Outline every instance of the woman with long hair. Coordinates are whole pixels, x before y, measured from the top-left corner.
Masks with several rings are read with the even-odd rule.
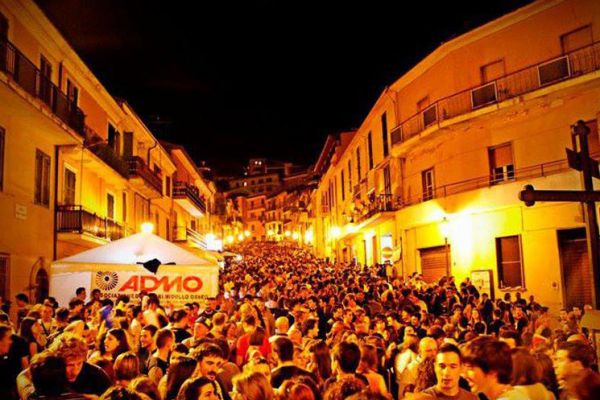
[[[369,383],[369,387],[372,392],[384,395],[384,396],[389,397],[389,393],[386,386],[385,381],[382,375],[378,373],[380,362],[379,354],[375,346],[368,344],[363,344],[360,348],[361,356],[360,363],[357,372],[365,376]]]
[[[320,386],[328,379],[331,377],[332,373],[331,360],[331,356],[329,348],[325,342],[321,340],[309,346],[310,359],[307,368],[311,372],[316,376],[318,381],[316,383]]]
[[[198,362],[194,359],[189,357],[180,357],[169,365],[166,376],[166,384],[164,393],[159,386],[159,389],[164,400],[176,400],[179,390],[184,382],[191,377],[195,370]]]
[[[207,377],[200,377],[198,378],[186,380],[180,389],[178,394],[175,400],[219,400],[219,396],[217,395],[215,383]]]
[[[244,372],[233,378],[233,393],[232,400],[274,400],[274,395],[272,387],[266,376],[260,372]]]
[[[113,366],[115,378],[115,384],[122,386],[128,386],[129,383],[140,374],[140,365],[138,357],[134,352],[129,351],[121,354],[117,357],[115,361]]]
[[[45,341],[42,332],[42,328],[37,319],[28,316],[23,319],[20,326],[19,332],[19,336],[26,340],[28,348],[29,354],[29,358],[40,352],[44,349]]]

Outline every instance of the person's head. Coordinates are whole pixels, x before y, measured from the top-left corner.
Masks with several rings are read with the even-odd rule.
[[[333,352],[333,361],[332,365],[333,369],[336,373],[343,373],[350,374],[355,372],[359,365],[361,356],[360,349],[357,344],[349,342],[342,341],[335,346]]]
[[[431,359],[435,358],[437,350],[437,342],[433,338],[429,337],[425,337],[419,341],[419,356],[423,359]]]
[[[101,349],[102,353],[109,354],[115,359],[121,354],[126,352],[130,350],[126,334],[124,330],[119,328],[113,328],[108,331],[104,339],[101,344]]]
[[[4,355],[8,353],[12,345],[12,328],[8,325],[4,324],[0,324],[0,355]]]
[[[458,389],[459,381],[461,370],[461,353],[458,347],[452,344],[446,343],[441,346],[435,358],[435,372],[437,380],[437,388],[443,393],[450,395],[454,395]]]
[[[542,371],[541,366],[536,358],[525,348],[516,348],[512,350],[513,371],[512,374],[512,385],[532,385],[542,381]]]
[[[63,333],[56,338],[54,340],[50,346],[49,350],[58,356],[64,358],[66,365],[66,376],[68,381],[72,383],[76,380],[82,369],[87,356],[88,347],[85,341],[82,337],[66,332],[68,333]]]
[[[488,337],[479,337],[466,344],[463,354],[463,359],[466,369],[466,377],[471,386],[471,390],[475,393],[489,393],[499,384],[510,384],[512,376],[512,361],[510,348],[506,343],[498,341]]]
[[[293,379],[288,379],[281,385],[280,390],[281,395],[280,397],[284,400],[316,400],[315,394],[309,385],[302,383],[297,380]]]
[[[190,357],[180,357],[170,364],[167,373],[167,394],[166,399],[175,398],[182,384],[192,376],[197,366],[197,361]]]
[[[58,396],[65,392],[68,384],[66,372],[66,366],[64,358],[55,355],[47,351],[35,355],[32,359],[30,369],[32,381],[34,385],[36,394],[40,396]]]
[[[554,358],[554,367],[557,379],[562,385],[566,382],[571,381],[581,374],[584,370],[590,368],[594,361],[594,351],[587,345],[577,342],[565,342],[559,346]]]
[[[135,391],[146,395],[152,400],[163,400],[158,389],[157,384],[153,380],[146,376],[142,375],[137,377],[128,383],[128,388]]]
[[[216,392],[215,382],[207,377],[202,376],[195,378],[186,380],[180,389],[177,396],[176,400],[220,400]]]
[[[318,320],[312,318],[308,318],[310,319],[305,320],[303,325],[302,328],[302,333],[303,337],[312,338],[316,338],[318,335],[319,331]]]
[[[170,329],[166,328],[162,328],[156,332],[155,338],[155,342],[156,346],[159,350],[166,350],[171,348],[175,340],[174,334]]]
[[[377,349],[374,345],[370,344],[363,344],[360,348],[360,355],[361,353],[360,364],[362,369],[365,370],[377,371],[379,366],[379,357]]]
[[[41,310],[41,318],[45,321],[47,321],[51,320],[53,313],[54,310],[52,306],[49,302],[46,302],[42,305]]]
[[[210,331],[210,326],[209,326],[207,318],[203,316],[200,316],[195,320],[193,334],[196,339],[201,339],[205,337]]]
[[[101,297],[101,293],[100,289],[96,289],[98,288],[92,290],[91,295],[92,300],[97,301],[99,301]]]
[[[223,357],[223,353],[220,347],[216,344],[209,342],[207,342],[202,344],[194,350],[193,355],[198,364],[195,372],[195,376],[201,376],[209,378],[211,380],[215,380],[217,376],[217,372],[224,361]]]
[[[86,290],[84,287],[80,287],[76,289],[76,297],[82,300],[83,301],[85,301],[86,297],[87,297]]]
[[[29,304],[29,299],[27,295],[23,293],[18,293],[15,297],[17,306],[19,307],[23,307]]]
[[[233,378],[233,389],[236,394],[241,394],[241,397],[235,396],[232,400],[242,399],[245,400],[271,400],[274,398],[273,394],[273,390],[269,381],[266,376],[262,373],[254,371],[256,372],[243,372]]]
[[[273,344],[273,351],[277,358],[280,363],[291,361],[293,360],[294,352],[294,346],[292,342],[289,338],[281,336],[283,337],[277,337]]]
[[[220,332],[227,321],[227,314],[226,314],[222,312],[218,312],[213,315],[212,320],[212,329]]]
[[[31,317],[25,317],[21,322],[19,331],[19,335],[29,341],[34,341],[36,336],[41,332],[41,327],[35,318]]]
[[[112,386],[104,392],[100,398],[100,400],[143,400],[142,396],[136,392],[126,387],[120,386]]]
[[[286,334],[289,329],[289,321],[287,317],[283,316],[276,318],[275,324],[276,332],[280,334]]]
[[[121,354],[117,357],[114,363],[114,369],[115,379],[118,381],[124,381],[129,382],[140,374],[140,363],[138,358],[136,354],[132,352],[128,351]]]
[[[187,312],[183,309],[177,309],[172,312],[172,313],[170,317],[170,321],[173,326],[173,327],[185,329],[186,328],[188,323]]]
[[[153,325],[147,325],[142,328],[140,336],[140,344],[141,348],[148,349],[152,349],[154,346],[154,337],[159,328]]]
[[[331,356],[330,352],[329,347],[325,341],[320,340],[310,346],[309,350],[312,356],[312,360],[316,367],[316,372],[323,382],[330,377],[332,373],[331,360]]]

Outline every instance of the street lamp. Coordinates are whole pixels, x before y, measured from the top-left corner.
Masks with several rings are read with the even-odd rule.
[[[448,278],[450,275],[449,255],[449,251],[448,240],[450,227],[449,224],[448,220],[445,215],[440,225],[440,229],[441,233],[444,238],[445,253],[446,275]]]

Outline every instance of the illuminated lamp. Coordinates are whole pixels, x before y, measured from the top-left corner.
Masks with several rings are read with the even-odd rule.
[[[144,233],[152,233],[154,229],[154,225],[150,222],[146,222],[141,224],[141,232]]]

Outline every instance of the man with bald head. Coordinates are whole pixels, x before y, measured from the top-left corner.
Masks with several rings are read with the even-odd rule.
[[[413,392],[416,383],[418,370],[420,365],[427,362],[433,362],[436,356],[438,348],[436,340],[431,337],[423,337],[419,343],[419,349],[417,358],[408,365],[404,378],[400,385],[399,392],[399,399],[405,398],[404,394],[408,392]]]
[[[275,331],[269,339],[269,343],[274,343],[275,340],[280,337],[287,337],[290,326],[288,318],[284,316],[283,316],[276,318],[275,325]]]

